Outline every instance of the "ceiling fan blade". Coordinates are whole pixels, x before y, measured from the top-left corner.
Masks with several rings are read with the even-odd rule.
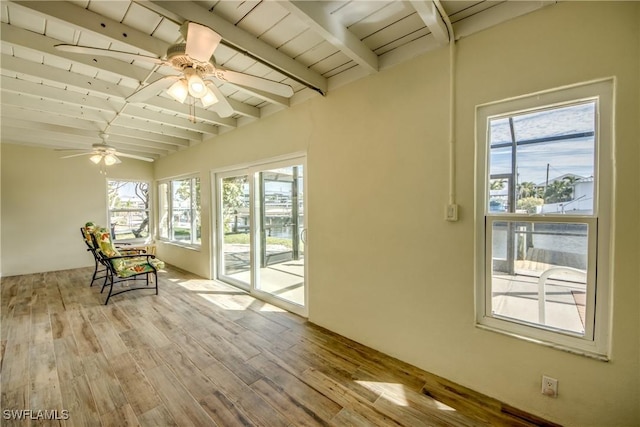
[[[159,58],[143,55],[134,54],[127,52],[117,51],[92,47],[66,44],[59,44],[54,46],[59,50],[67,52],[85,54],[110,57],[121,60],[126,62],[130,62],[135,60],[139,60],[161,65],[168,65],[165,61]]]
[[[130,154],[119,152],[118,152],[113,153],[117,156],[118,156],[135,159],[149,162],[153,162],[155,160],[154,159],[146,157]]]
[[[254,88],[277,95],[289,98],[294,94],[293,89],[288,85],[251,75],[234,71],[217,68],[214,75],[218,79],[232,83]]]
[[[61,157],[61,159],[65,159],[70,158],[77,157],[81,156],[95,154],[92,152],[84,152],[82,153],[69,155]]]
[[[202,25],[191,22],[186,22],[181,29],[184,31],[186,25],[186,42],[185,53],[191,58],[201,62],[209,62],[210,59],[221,40],[221,36],[210,28]]]
[[[141,102],[146,100],[150,98],[160,91],[168,88],[175,82],[180,79],[180,76],[165,76],[142,88],[138,90],[125,99],[129,102]]]
[[[218,103],[214,104],[214,110],[218,113],[221,118],[229,117],[234,114],[235,111],[225,96],[215,84],[214,82],[208,79],[211,83],[207,85],[212,91],[215,95],[218,100]]]

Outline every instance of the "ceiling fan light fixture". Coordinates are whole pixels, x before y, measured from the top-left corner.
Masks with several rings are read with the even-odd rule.
[[[217,97],[210,88],[209,89],[210,84],[207,84],[207,90],[205,95],[200,99],[204,107],[206,108],[220,101],[218,99]]]
[[[187,85],[187,83],[184,79],[180,79],[173,84],[166,92],[171,96],[177,101],[183,104],[189,92]]]
[[[103,156],[100,154],[95,154],[91,156],[90,159],[94,164],[99,164],[102,159]]]
[[[119,159],[115,156],[112,154],[106,154],[108,155],[104,156],[104,162],[106,166],[110,166],[115,164],[118,163]]]
[[[188,88],[189,94],[195,98],[201,98],[206,95],[208,89],[205,84],[203,80],[193,68],[185,68],[185,74],[187,78]]]

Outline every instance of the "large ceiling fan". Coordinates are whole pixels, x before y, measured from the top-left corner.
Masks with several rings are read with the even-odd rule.
[[[209,27],[188,21],[181,26],[180,31],[186,42],[173,45],[167,49],[166,59],[92,47],[66,44],[56,45],[56,48],[68,52],[106,56],[129,62],[136,60],[141,60],[164,66],[169,66],[181,72],[179,76],[174,75],[163,77],[139,89],[126,99],[130,102],[140,102],[150,98],[162,90],[167,90],[168,94],[183,104],[189,95],[195,99],[199,99],[205,108],[217,104],[215,108],[221,117],[227,117],[233,114],[233,108],[214,82],[216,80],[256,89],[284,97],[292,97],[293,89],[288,85],[244,73],[223,69],[214,64],[212,57],[221,40],[221,36]]]
[[[116,148],[107,144],[107,140],[109,135],[105,133],[101,133],[100,136],[104,142],[92,144],[91,150],[85,150],[80,153],[63,156],[63,159],[87,155],[91,155],[90,159],[93,163],[105,166],[109,166],[120,163],[121,161],[118,156],[151,162],[155,161],[151,158],[125,153],[117,151]],[[60,151],[70,151],[68,150],[79,151],[75,149],[61,149]]]

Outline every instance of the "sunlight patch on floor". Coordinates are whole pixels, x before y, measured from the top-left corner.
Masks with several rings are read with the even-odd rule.
[[[411,407],[423,407],[425,406],[442,411],[456,412],[457,410],[433,398],[417,392],[408,388],[402,384],[397,383],[356,380],[355,382],[376,393],[380,393],[379,398],[398,406]]]
[[[238,296],[232,295],[227,295],[204,293],[198,293],[199,296],[219,307],[226,310],[238,310],[242,311],[247,310],[254,300],[250,298],[235,298]]]
[[[374,392],[381,392],[385,395],[384,398],[399,406],[409,406],[409,404],[402,384],[370,381],[356,380],[355,382]]]
[[[285,313],[288,311],[275,306],[265,303],[259,310],[259,311],[264,312],[272,312]]]

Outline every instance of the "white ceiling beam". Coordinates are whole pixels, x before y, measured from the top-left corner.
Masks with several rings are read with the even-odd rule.
[[[109,105],[114,100],[108,100],[50,87],[17,79],[7,79],[3,76],[1,82],[3,104],[9,104],[29,110],[40,111],[55,115],[61,115],[101,123],[105,126],[115,118],[116,114]],[[129,105],[127,109],[126,121],[120,116],[118,124],[133,129],[141,129],[149,132],[195,142],[201,142],[203,138],[200,132],[183,128],[184,123],[192,124],[188,120],[170,115],[164,115],[151,110]],[[61,91],[60,100],[48,99],[51,89]],[[20,92],[11,92],[17,82],[19,86],[30,85],[31,89]],[[85,105],[77,103],[77,98],[86,100]],[[209,132],[216,131],[216,127],[207,127]]]
[[[236,100],[227,97],[227,100],[232,107],[235,113],[241,115],[245,117],[255,118],[259,118],[261,116],[261,112],[259,108],[253,106],[248,104],[245,104]],[[236,124],[237,127],[237,121]]]
[[[100,135],[105,129],[104,124],[92,122],[87,120],[80,120],[76,118],[57,115],[48,112],[29,110],[20,107],[8,106],[4,105],[2,111],[2,118],[36,121],[54,125],[59,125],[69,127],[75,127],[93,132]],[[129,138],[141,147],[148,148],[155,148],[177,152],[180,148],[189,147],[189,141],[155,133],[146,132],[142,130],[125,128],[117,126],[111,126],[107,129],[107,133],[111,135],[122,135]]]
[[[102,124],[87,120],[82,120],[72,117],[52,114],[47,111],[27,109],[26,108],[4,104],[2,110],[2,119],[8,119],[25,120],[40,122],[51,125],[59,125],[91,131],[97,134],[101,132],[103,128]]]
[[[10,125],[4,126],[2,130],[3,137],[11,135],[12,140],[18,138],[24,141],[28,141],[33,140],[35,135],[43,135],[52,148],[65,147],[69,147],[70,143],[74,143],[84,148],[90,148],[92,144],[104,142],[97,132],[91,132],[87,131],[83,133],[79,129],[51,126],[26,120],[13,120]],[[109,138],[108,144],[125,150],[146,154],[152,157],[169,155],[169,150],[150,148],[141,148],[125,138],[117,137],[119,138]],[[18,135],[19,132],[23,133],[24,137]]]
[[[181,134],[189,134],[193,136],[187,139],[197,142],[201,142],[205,135],[218,135],[218,128],[207,123],[192,123],[186,118],[176,115],[162,114],[150,109],[129,105],[113,123],[124,127],[137,128],[139,120],[146,120],[155,123],[159,133],[170,135],[175,135],[182,130]],[[185,126],[185,122],[189,123],[188,127]]]
[[[137,105],[147,105],[156,107],[188,118],[189,114],[189,108],[187,103],[181,104],[173,99],[160,96],[155,96]],[[195,110],[195,115],[198,119],[205,120],[214,124],[234,128],[237,126],[235,119],[231,118],[221,118],[216,112],[198,107]],[[129,106],[135,106],[136,104],[130,102]]]
[[[284,97],[268,93],[258,89],[245,86],[233,83],[227,82],[230,85],[250,94],[252,96],[256,97],[265,101],[269,101],[277,105],[288,107],[290,106],[289,98]]]
[[[125,105],[125,98],[132,92],[128,89],[123,87],[86,76],[69,72],[42,64],[6,55],[1,55],[0,59],[3,68],[22,74],[28,75],[44,81],[50,81],[80,89],[89,93],[94,92],[121,105],[111,109],[118,111]],[[169,111],[175,118],[179,115],[185,116],[182,121],[173,121],[172,123],[186,129],[204,133],[217,134],[217,130],[215,126],[203,123],[192,123],[186,117],[187,111],[177,110],[184,105],[165,98],[157,97],[147,102],[147,104]],[[235,127],[235,120],[230,118],[220,118],[218,114],[204,109],[196,109],[196,116],[206,117],[209,122],[219,123],[231,127]],[[134,115],[127,110],[140,111],[140,107],[136,107],[132,104],[127,104],[126,112]],[[155,119],[160,123],[164,122],[164,117]],[[90,102],[93,97],[86,95],[86,101]]]
[[[319,34],[330,43],[338,48],[345,54],[365,69],[369,74],[373,74],[379,70],[377,55],[370,49],[363,42],[329,14],[326,8],[332,6],[331,2],[313,1],[284,1],[279,3],[291,13],[310,26],[312,30]]]
[[[251,56],[272,67],[295,80],[314,88],[322,93],[326,93],[328,84],[326,78],[254,36],[222,18],[210,12],[205,8],[191,1],[178,1],[148,0],[141,3],[147,5],[160,12],[166,11],[179,16],[186,20],[200,23],[211,28],[219,34],[225,42],[238,50]]]
[[[110,121],[114,119],[116,114],[115,112],[82,107],[79,105],[69,104],[50,99],[34,96],[8,91],[3,84],[2,97],[3,106],[8,105],[30,111],[38,111],[56,116],[63,116],[78,120],[94,122],[104,126]],[[37,87],[43,85],[33,85]]]
[[[152,37],[140,31],[79,6],[70,2],[54,1],[31,1],[13,1],[12,4],[20,6],[42,14],[44,18],[49,19],[53,18],[72,26],[78,30],[85,31],[104,37],[114,42],[130,46],[135,52],[149,55],[164,56],[169,44],[157,38]]]
[[[101,57],[96,61],[93,56],[89,55],[75,54],[59,50],[54,47],[60,41],[5,23],[1,23],[0,32],[2,35],[2,41],[10,44],[35,51],[53,55],[77,63],[122,76],[140,82],[149,76],[149,70],[143,69],[112,58]],[[152,80],[163,77],[162,75],[155,73],[149,78]]]
[[[437,8],[432,0],[411,0],[409,1],[430,31],[435,39],[440,45],[444,45],[448,44],[450,39],[446,25]]]
[[[46,81],[56,82],[72,86],[87,92],[92,92],[101,94],[106,97],[116,97],[122,99],[126,98],[131,92],[131,90],[113,83],[110,83],[87,76],[67,71],[46,65],[7,55],[1,55],[0,60],[2,64],[2,68],[16,72],[19,75],[28,75]]]
[[[71,104],[82,107],[87,110],[92,110],[103,111],[113,115],[124,105],[124,102],[119,102],[113,99],[109,99],[87,96],[86,94],[37,83],[30,81],[2,76],[0,79],[0,86],[4,92],[14,92],[21,95],[30,96],[47,99],[62,105]]]

